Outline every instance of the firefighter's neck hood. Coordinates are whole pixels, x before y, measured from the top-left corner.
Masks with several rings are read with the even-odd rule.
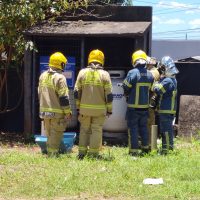
[[[62,73],[62,70],[60,69],[55,68],[51,67],[50,67],[48,71],[50,73]]]
[[[89,63],[91,64],[87,67],[94,69],[103,69],[102,65],[97,63]]]

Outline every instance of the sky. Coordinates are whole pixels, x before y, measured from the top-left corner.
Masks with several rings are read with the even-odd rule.
[[[152,39],[170,39],[181,40],[185,39],[190,40],[200,40],[200,0],[174,0],[170,1],[164,0],[133,0],[133,6],[152,6],[153,10],[153,18]]]

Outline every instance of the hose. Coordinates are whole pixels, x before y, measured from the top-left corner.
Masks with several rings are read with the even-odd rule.
[[[23,80],[22,76],[21,76],[19,71],[17,71],[17,73],[18,79],[19,77],[21,91],[17,101],[15,105],[13,107],[9,107],[9,92],[11,91],[8,91],[8,69],[6,68],[0,70],[0,114],[2,114],[10,112],[16,110],[19,106],[23,98],[23,91],[24,93],[23,86]],[[3,101],[3,97],[5,97],[5,104]]]

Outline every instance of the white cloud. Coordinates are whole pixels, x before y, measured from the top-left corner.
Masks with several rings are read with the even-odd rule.
[[[157,7],[170,8],[175,8],[173,9],[182,8],[189,8],[194,7],[190,4],[186,4],[173,1],[172,2],[164,1],[160,1],[159,3],[158,1]]]
[[[156,23],[161,21],[161,18],[157,16],[153,16],[153,22]]]
[[[153,16],[153,24],[161,24],[176,25],[185,24],[185,21],[181,19],[175,18],[177,19],[172,19],[166,20],[166,18],[160,18],[156,16]]]
[[[192,10],[189,10],[184,13],[189,14],[194,14],[196,12]]]
[[[200,28],[200,19],[195,19],[190,21],[189,20],[189,24],[190,24],[192,28]]]
[[[168,9],[170,9],[175,10],[179,12],[180,11],[185,11],[185,14],[194,14],[198,12],[200,12],[200,6],[197,6],[196,4],[196,6],[192,4],[181,3],[174,1],[170,2],[166,1],[160,1],[156,6],[157,8],[161,8],[164,10],[162,11],[167,10],[170,12]]]
[[[184,24],[185,22],[183,20],[176,18],[178,19],[170,19],[162,22],[163,24],[174,25]]]

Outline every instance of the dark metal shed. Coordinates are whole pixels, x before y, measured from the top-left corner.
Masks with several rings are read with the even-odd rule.
[[[150,56],[151,52],[152,17],[152,7],[118,6],[92,6],[87,8],[84,12],[76,15],[65,15],[59,18],[54,22],[44,22],[36,26],[32,27],[24,33],[27,39],[32,41],[37,45],[38,52],[33,52],[27,51],[25,54],[25,64],[24,77],[26,85],[25,84],[24,101],[24,131],[26,134],[37,133],[40,129],[38,114],[38,106],[37,91],[39,72],[39,59],[41,55],[49,55],[56,51],[60,51],[67,55],[75,57],[76,59],[75,73],[77,74],[79,70],[87,64],[87,56],[90,51],[95,48],[101,49],[105,55],[105,69],[123,69],[127,71],[131,68],[131,53],[137,49],[144,49]]]
[[[178,60],[176,63],[176,65],[180,73],[177,75],[178,89],[178,120],[179,128],[178,133],[181,135],[186,137],[196,135],[199,129],[199,119],[200,87],[199,89],[200,81],[199,77],[200,71],[200,56],[193,56],[195,57],[190,57]]]

